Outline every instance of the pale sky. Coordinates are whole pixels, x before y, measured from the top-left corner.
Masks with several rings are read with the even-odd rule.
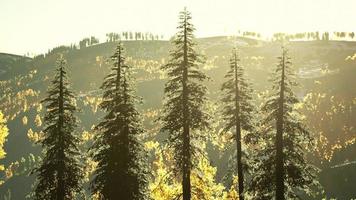
[[[192,12],[193,22],[197,30],[195,34],[199,37],[236,34],[238,30],[259,32],[265,35],[270,35],[274,32],[332,31],[356,31],[356,0],[0,0],[0,52],[19,54],[24,54],[28,52],[36,54],[48,52],[47,50],[60,45],[68,45],[72,43],[78,43],[81,39],[92,35],[98,37],[102,43],[105,39],[105,33],[111,32],[134,31],[152,32],[170,37],[175,33],[178,19],[178,14],[185,6]]]

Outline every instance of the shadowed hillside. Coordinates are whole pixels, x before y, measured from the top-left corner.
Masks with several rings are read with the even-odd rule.
[[[5,148],[8,153],[4,160],[5,166],[11,166],[13,174],[0,174],[8,180],[0,188],[0,194],[4,194],[10,188],[13,199],[23,199],[25,195],[29,193],[34,177],[24,179],[40,154],[40,148],[34,144],[41,128],[41,123],[37,120],[42,118],[43,110],[40,101],[44,96],[51,79],[56,60],[59,54],[63,54],[68,62],[70,77],[73,89],[77,95],[77,105],[83,110],[80,114],[80,127],[79,134],[90,130],[93,125],[97,124],[102,114],[98,109],[101,93],[99,88],[110,67],[106,61],[116,47],[117,42],[107,42],[80,49],[72,49],[68,47],[57,48],[45,56],[38,56],[33,59],[25,57],[6,54],[0,54],[0,108],[8,118],[8,125],[10,132]],[[342,193],[352,193],[352,188],[346,188],[347,191],[331,191],[339,188],[329,187],[337,170],[343,166],[333,167],[340,164],[354,160],[354,151],[346,149],[355,148],[356,126],[356,62],[355,58],[356,48],[356,42],[330,41],[303,41],[289,43],[290,54],[301,86],[297,92],[299,98],[306,101],[306,105],[313,105],[319,108],[317,113],[311,108],[305,108],[305,116],[318,141],[322,135],[327,142],[325,146],[319,146],[316,155],[310,155],[310,159],[320,168],[333,173],[321,173],[322,180],[326,186],[327,193],[335,195]],[[276,57],[280,55],[280,44],[276,42],[268,42],[246,38],[219,37],[197,39],[199,50],[206,56],[206,62],[202,69],[211,79],[207,83],[211,105],[215,105],[220,95],[220,87],[224,79],[224,75],[228,69],[228,57],[233,47],[238,46],[246,73],[256,92],[256,106],[262,102],[257,94],[264,92],[269,88],[268,77],[277,61]],[[165,136],[157,132],[158,128],[154,120],[157,116],[162,105],[163,91],[166,76],[159,68],[166,63],[171,46],[169,41],[123,41],[126,50],[127,64],[134,66],[138,95],[143,98],[143,103],[139,108],[144,114],[144,126],[149,131],[145,141],[152,140],[162,141]],[[217,179],[222,182],[227,171],[227,162],[232,152],[227,150],[220,155],[218,147],[209,143],[208,150],[213,166],[218,166]],[[350,177],[347,181],[354,181],[350,185],[355,185],[355,163],[348,165],[344,177]],[[345,151],[338,159],[332,159],[334,151]]]

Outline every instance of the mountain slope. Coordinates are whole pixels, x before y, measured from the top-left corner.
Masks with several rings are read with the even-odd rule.
[[[81,122],[79,133],[90,129],[102,115],[97,107],[101,92],[99,87],[110,66],[106,63],[106,59],[111,55],[115,47],[115,42],[94,45],[81,49],[72,49],[68,47],[57,48],[45,56],[39,56],[33,59],[4,54],[0,54],[0,108],[9,119],[10,134],[5,147],[8,154],[4,161],[7,166],[23,157],[27,159],[29,154],[40,155],[40,149],[29,140],[28,135],[30,128],[34,134],[41,130],[41,126],[35,123],[38,114],[40,117],[43,111],[39,102],[44,96],[52,76],[55,62],[60,52],[68,61],[70,76],[74,90],[78,96],[77,103],[83,111],[79,114]],[[351,105],[351,110],[345,115],[337,115],[342,121],[333,123],[335,131],[331,130],[325,133],[330,142],[342,141],[355,137],[356,132],[344,133],[338,131],[343,129],[344,123],[356,125],[356,90],[352,86],[356,86],[356,61],[349,57],[356,53],[356,42],[318,41],[293,42],[288,45],[301,86],[298,90],[299,98],[304,98],[309,92],[324,94],[328,97],[334,96],[337,102],[345,102]],[[279,43],[260,41],[246,38],[213,37],[197,39],[199,49],[206,57],[206,63],[202,69],[213,79],[207,83],[209,90],[209,96],[212,102],[216,101],[220,94],[219,90],[225,73],[228,68],[228,56],[232,48],[237,45],[241,51],[242,61],[255,90],[261,92],[269,89],[268,77],[270,72],[274,67],[281,50]],[[171,46],[168,41],[123,41],[125,46],[128,64],[135,66],[136,72],[138,95],[143,96],[143,105],[139,106],[145,117],[144,123],[149,132],[147,140],[162,140],[163,136],[157,133],[157,126],[153,121],[161,106],[165,76],[158,68],[165,63]],[[11,177],[0,189],[1,194],[10,188],[14,199],[23,199],[24,195],[29,192],[33,178],[24,179],[23,175]],[[210,147],[209,152],[211,160],[218,168],[218,180],[222,179],[225,173],[229,152],[224,152],[221,158],[216,147]],[[322,127],[332,122],[319,120]],[[324,104],[323,113],[331,106]],[[257,105],[262,100],[257,98]],[[305,117],[313,117],[312,113]]]

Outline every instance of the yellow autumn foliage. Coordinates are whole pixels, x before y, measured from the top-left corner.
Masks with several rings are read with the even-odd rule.
[[[42,104],[40,103],[39,103],[36,109],[38,111],[36,112],[41,112],[43,108]]]
[[[236,186],[238,182],[238,178],[237,176],[233,176],[233,182],[230,188],[227,192],[224,192],[223,199],[224,200],[238,200],[239,198],[238,191],[237,193]]]
[[[153,165],[153,175],[154,179],[150,182],[149,187],[151,198],[157,200],[162,200],[181,199],[182,193],[181,181],[180,177],[173,172],[173,156],[171,151],[167,149],[162,149],[157,142],[147,142],[145,145],[147,149],[155,149],[155,159]],[[224,192],[225,187],[221,184],[216,182],[215,179],[217,168],[212,166],[207,158],[202,156],[202,157],[197,158],[197,163],[196,167],[192,171],[191,175],[192,195],[192,200],[230,200],[226,197],[232,197],[234,193],[230,191]]]
[[[28,119],[25,115],[22,119],[23,125],[27,125],[28,121]]]
[[[42,126],[42,122],[41,117],[37,114],[35,118],[35,122],[34,120],[36,126],[38,127]]]
[[[153,174],[154,180],[151,181],[149,185],[150,194],[152,199],[158,200],[162,200],[175,199],[181,192],[181,188],[180,184],[176,179],[172,178],[173,175],[170,168],[165,163],[164,159],[171,157],[172,156],[168,155],[172,153],[168,152],[164,152],[157,148],[155,153],[156,159],[153,164],[154,170]]]
[[[34,143],[36,143],[42,139],[43,139],[43,132],[35,132],[30,128],[27,133],[27,135],[30,141]]]
[[[87,142],[93,140],[94,136],[94,134],[87,131],[83,131],[82,135],[81,136],[82,142]]]
[[[6,138],[8,135],[8,129],[6,125],[6,118],[5,120],[4,116],[0,110],[0,159],[3,159],[4,158],[6,154],[3,148],[4,146],[5,140],[6,142]]]
[[[301,109],[304,115],[305,121],[308,126],[314,135],[315,141],[315,145],[313,150],[315,155],[322,159],[322,162],[327,162],[331,160],[336,151],[347,146],[348,142],[356,138],[354,133],[355,123],[348,117],[352,113],[354,104],[353,105],[352,99],[345,98],[340,96],[336,96],[325,93],[315,92],[310,92],[305,95]]]
[[[209,162],[206,158],[202,157],[200,157],[198,161],[198,163],[197,168],[193,170],[191,175],[192,191],[192,200],[222,200],[222,198],[224,190],[224,186],[220,183],[216,183],[215,179],[216,171],[217,171],[216,167],[211,166]]]
[[[8,129],[6,125],[6,118],[5,120],[4,116],[0,110],[0,159],[3,159],[5,157],[6,153],[4,150],[4,143],[6,142],[6,138],[8,135]],[[4,171],[5,169],[5,167],[4,166],[0,164],[0,171]],[[0,185],[4,184],[3,183],[2,179],[1,181],[0,179]]]

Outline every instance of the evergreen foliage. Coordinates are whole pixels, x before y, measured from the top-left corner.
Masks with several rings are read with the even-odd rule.
[[[259,135],[255,137],[258,139],[258,150],[255,159],[256,164],[250,189],[250,191],[254,199],[302,199],[300,195],[304,192],[311,195],[313,190],[317,186],[316,179],[316,168],[308,164],[306,158],[307,150],[312,147],[312,138],[306,127],[302,122],[301,115],[294,107],[299,101],[292,89],[298,84],[294,81],[295,77],[292,68],[291,61],[286,48],[282,48],[282,55],[278,58],[279,62],[271,80],[273,85],[271,94],[266,100],[261,110],[263,117],[260,123]]]
[[[180,13],[179,18],[178,32],[175,36],[173,42],[175,49],[170,52],[170,59],[167,64],[161,68],[166,71],[169,79],[165,86],[165,101],[163,109],[163,116],[161,117],[162,125],[162,131],[169,133],[169,144],[174,150],[174,156],[176,164],[176,170],[182,175],[183,200],[190,200],[192,196],[191,193],[191,173],[192,169],[196,163],[193,162],[199,151],[199,142],[204,138],[204,134],[200,134],[208,125],[209,116],[203,111],[203,106],[206,101],[206,87],[201,83],[208,77],[199,70],[199,66],[203,61],[202,57],[196,52],[195,47],[193,31],[195,30],[191,20],[191,14],[186,9]]]
[[[232,130],[234,133],[232,136],[236,144],[236,168],[238,179],[238,185],[239,199],[244,200],[244,171],[243,166],[246,165],[246,157],[243,158],[244,153],[242,151],[242,130],[248,132],[252,132],[254,128],[253,120],[252,116],[253,112],[252,97],[251,98],[252,90],[244,76],[244,72],[243,68],[240,63],[240,59],[238,54],[237,49],[233,49],[232,55],[230,59],[230,69],[224,77],[228,80],[224,82],[221,89],[224,93],[222,100],[221,100],[224,106],[223,111],[223,119],[225,123],[223,133],[225,133]]]
[[[138,139],[144,132],[140,120],[140,116],[134,105],[139,102],[139,98],[135,95],[131,85],[131,75],[132,67],[126,65],[123,46],[120,42],[111,58],[112,64],[111,73],[107,75],[101,88],[104,91],[103,96],[103,100],[100,106],[106,113],[103,119],[96,127],[98,133],[95,137],[95,141],[91,149],[93,160],[97,162],[98,166],[94,173],[94,177],[91,183],[92,193],[100,196],[100,199],[120,199],[143,200],[147,198],[147,190],[148,182],[147,178],[146,153],[142,144]]]
[[[38,141],[42,146],[44,150],[44,156],[41,165],[34,169],[33,173],[37,174],[37,183],[34,192],[34,199],[43,200],[68,200],[72,199],[83,190],[81,185],[83,176],[82,167],[79,160],[80,154],[77,147],[80,140],[74,133],[76,127],[78,122],[74,114],[77,110],[77,109],[74,103],[74,95],[70,89],[66,68],[66,60],[61,56],[57,61],[56,75],[48,92],[48,96],[42,101],[46,106],[46,113],[44,119],[45,128],[43,130],[43,137]]]

